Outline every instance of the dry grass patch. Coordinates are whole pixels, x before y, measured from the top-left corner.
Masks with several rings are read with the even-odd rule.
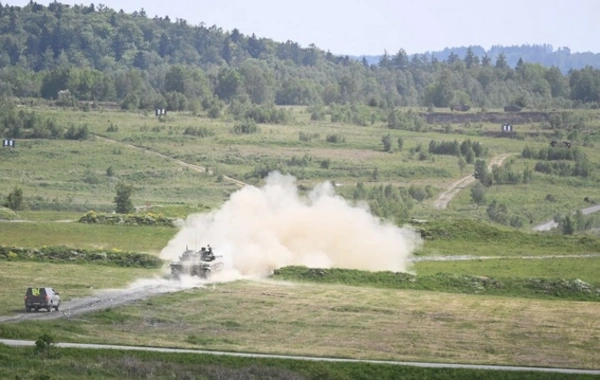
[[[403,291],[322,285],[284,285],[273,282],[238,282],[206,289],[194,290],[159,297],[133,305],[113,310],[127,316],[112,323],[95,324],[99,314],[86,316],[90,342],[189,347],[289,354],[424,361],[507,364],[533,366],[557,366],[579,368],[600,368],[600,303],[527,300],[511,298],[459,295],[412,291]]]

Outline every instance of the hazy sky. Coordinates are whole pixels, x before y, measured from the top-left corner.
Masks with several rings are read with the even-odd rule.
[[[312,43],[335,54],[363,55],[380,55],[386,48],[390,54],[403,48],[410,54],[458,46],[481,45],[488,50],[492,45],[551,44],[556,49],[566,45],[574,52],[600,52],[600,0],[411,0],[298,0],[294,1],[274,0],[104,0],[96,2],[129,13],[144,8],[149,17],[168,15],[171,19],[182,18],[194,25],[204,22],[207,26],[216,25],[226,30],[237,28],[244,34],[270,38],[277,41],[293,40],[305,47]],[[25,5],[29,0],[4,0],[4,4]],[[93,2],[62,0],[63,3],[88,5]],[[37,0],[42,4],[49,4],[44,0]]]

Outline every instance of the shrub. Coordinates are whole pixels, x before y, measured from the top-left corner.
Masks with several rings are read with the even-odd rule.
[[[185,135],[195,136],[203,138],[206,137],[213,136],[214,132],[205,127],[186,127],[183,133]]]
[[[338,134],[332,134],[326,136],[326,142],[331,143],[337,144],[338,143],[344,143],[346,142],[346,138],[344,135]]]
[[[111,265],[123,267],[160,268],[163,264],[162,260],[155,256],[144,253],[125,252],[116,250],[107,251],[105,250],[90,250],[75,248],[63,247],[44,247],[39,249],[33,248],[23,248],[0,246],[0,260],[17,261],[51,262],[56,263],[86,263],[102,265]]]
[[[18,188],[14,188],[14,190],[7,196],[6,207],[14,211],[22,210],[24,207],[23,193],[22,189]]]
[[[258,133],[259,129],[255,121],[251,119],[246,119],[240,123],[236,124],[233,129],[233,132],[237,134],[251,134]]]
[[[78,219],[78,223],[114,225],[120,224],[129,225],[159,226],[170,227],[175,227],[175,220],[177,219],[164,217],[164,216],[151,213],[139,214],[141,215],[133,214],[111,214],[97,213],[93,211],[90,211]]]
[[[299,132],[299,141],[307,142],[311,142],[313,138],[314,139],[317,139],[321,136],[317,133],[315,133],[311,134],[303,132]]]

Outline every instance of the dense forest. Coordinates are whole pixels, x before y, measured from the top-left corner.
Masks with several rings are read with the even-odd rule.
[[[563,73],[567,73],[572,69],[581,69],[587,66],[591,66],[600,70],[600,53],[584,52],[573,52],[567,47],[561,47],[555,50],[553,46],[549,44],[519,45],[508,46],[494,45],[489,50],[477,45],[446,48],[440,51],[426,52],[424,55],[431,59],[435,57],[437,60],[444,61],[453,54],[458,55],[463,60],[470,51],[481,60],[486,56],[495,61],[500,54],[504,54],[506,61],[511,67],[515,67],[520,60],[532,63],[539,63],[545,66],[550,67],[554,66],[559,68]],[[364,56],[369,63],[378,63],[381,58],[381,54],[376,56]],[[354,59],[362,60],[362,56],[357,58],[355,55]]]
[[[166,107],[171,110],[212,110],[215,116],[226,104],[303,105],[316,107],[333,104],[362,105],[387,109],[404,106],[447,107],[456,104],[485,108],[493,108],[514,105],[536,109],[583,107],[597,108],[600,104],[600,71],[590,66],[564,74],[557,66],[545,66],[520,59],[514,67],[509,64],[506,55],[501,53],[493,60],[487,55],[481,58],[468,48],[463,58],[452,52],[443,61],[426,54],[409,56],[402,48],[394,54],[384,54],[376,64],[326,52],[313,45],[304,48],[292,41],[281,42],[241,34],[237,29],[225,31],[217,26],[189,25],[182,19],[170,20],[168,16],[150,18],[143,9],[129,14],[95,4],[71,6],[55,2],[45,6],[32,2],[23,7],[0,5],[0,96],[25,97],[44,97],[66,105],[81,101],[117,102],[123,109]]]

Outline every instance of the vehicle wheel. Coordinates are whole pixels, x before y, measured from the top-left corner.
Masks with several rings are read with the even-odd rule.
[[[26,312],[30,313],[32,311],[31,307],[26,307]]]
[[[59,311],[59,305],[58,305],[54,307],[55,311]]]

